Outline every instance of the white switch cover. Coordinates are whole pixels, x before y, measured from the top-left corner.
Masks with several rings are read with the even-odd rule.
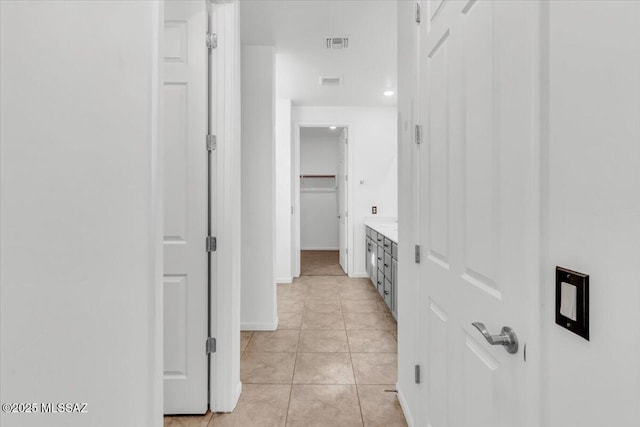
[[[575,321],[577,320],[576,312],[577,298],[577,287],[569,283],[561,282],[561,299],[560,314],[565,317]]]

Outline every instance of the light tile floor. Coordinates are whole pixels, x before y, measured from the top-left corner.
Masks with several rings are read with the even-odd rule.
[[[278,284],[279,330],[271,332],[241,332],[241,379],[244,390],[234,413],[187,417],[165,417],[165,427],[197,427],[232,426],[245,427],[290,426],[321,427],[378,426],[382,427],[407,426],[394,390],[397,374],[397,325],[387,307],[368,279],[351,279],[345,276],[303,276],[290,284]]]

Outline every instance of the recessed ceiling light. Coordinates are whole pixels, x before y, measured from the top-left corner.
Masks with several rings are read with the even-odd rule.
[[[387,90],[383,92],[384,96],[385,96],[389,97],[394,95],[394,91],[390,90]]]
[[[334,126],[331,126],[329,128],[332,130],[334,130],[338,127]]]

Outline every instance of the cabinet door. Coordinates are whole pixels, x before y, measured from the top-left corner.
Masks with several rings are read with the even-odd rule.
[[[370,278],[371,272],[371,255],[370,257],[371,251],[371,244],[370,239],[368,236],[365,239],[365,266],[367,274]],[[367,235],[369,234],[369,229],[367,226]]]
[[[370,268],[369,275],[370,279],[374,286],[377,286],[377,245],[375,240],[371,239],[370,242],[371,243],[370,247],[370,251],[368,254],[370,262]]]
[[[396,259],[392,259],[391,264],[391,305],[390,307],[393,315],[397,320],[397,274],[398,262]]]

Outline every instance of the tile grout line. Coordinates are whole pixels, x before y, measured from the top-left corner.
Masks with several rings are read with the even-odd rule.
[[[353,359],[352,354],[351,347],[349,339],[349,335],[346,326],[346,322],[343,315],[343,320],[345,328],[345,333],[347,340],[347,344],[349,351],[349,355],[351,363],[352,368],[352,372],[354,379],[354,383],[356,390],[356,394],[358,401],[358,407],[360,412],[361,422],[364,427],[364,420],[362,407],[362,403],[360,399],[359,392]],[[339,295],[341,308],[342,308],[342,295]]]
[[[285,416],[285,427],[288,422],[288,417],[290,409],[293,389],[293,381],[295,374],[295,370],[297,362],[299,346],[300,346],[300,339],[302,328],[302,324],[304,313],[304,309],[306,305],[306,299],[304,299],[303,302],[302,312],[300,324],[300,328],[298,330],[298,340],[294,360],[294,365],[291,379],[290,390],[287,408]]]

